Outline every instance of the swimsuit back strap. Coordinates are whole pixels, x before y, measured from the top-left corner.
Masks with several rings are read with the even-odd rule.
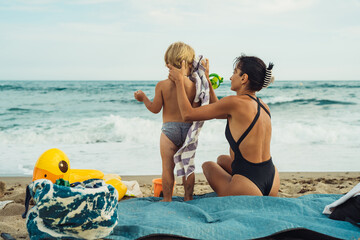
[[[244,94],[246,95],[253,99],[255,101],[257,101],[257,99],[248,94]]]
[[[258,97],[256,99],[250,95],[249,94],[245,94],[257,102],[264,110],[270,117],[271,119],[271,114],[270,113],[260,101]]]
[[[258,103],[264,110],[269,116],[271,119],[271,114],[270,113],[259,100],[259,98],[257,98],[257,101]]]
[[[258,103],[257,113],[251,124],[247,129],[242,135],[237,142],[236,142],[239,147],[240,144],[243,140],[249,133],[252,129],[257,121],[260,115],[260,106]]]
[[[258,103],[257,113],[251,124],[239,139],[236,143],[239,147],[240,144],[243,140],[249,133],[252,129],[257,121],[260,115],[260,108],[261,106],[270,117],[271,118],[270,112],[261,104],[259,98],[257,97],[256,99],[250,95],[249,94],[245,94],[248,96]]]

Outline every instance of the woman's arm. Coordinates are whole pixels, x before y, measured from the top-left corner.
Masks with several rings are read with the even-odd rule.
[[[207,120],[215,118],[222,118],[230,114],[231,107],[233,106],[233,101],[231,97],[226,97],[212,104],[207,105],[196,108],[192,107],[186,95],[184,84],[184,73],[183,75],[184,62],[182,65],[182,69],[178,69],[172,65],[168,65],[169,69],[170,69],[169,74],[169,79],[175,82],[177,90],[177,97],[180,110],[182,117],[184,121],[191,121]]]
[[[143,102],[147,108],[147,109],[153,113],[159,113],[163,105],[163,100],[162,93],[161,89],[160,82],[156,85],[155,90],[155,95],[153,101],[151,102],[143,91],[139,90],[135,92],[134,91],[134,95],[135,99],[139,101],[139,102]]]

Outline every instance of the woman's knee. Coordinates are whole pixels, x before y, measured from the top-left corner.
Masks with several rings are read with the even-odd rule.
[[[217,163],[220,165],[224,165],[224,164],[226,165],[232,162],[231,157],[228,155],[219,155],[217,159]]]
[[[226,171],[227,171],[230,175],[232,171],[231,168],[232,160],[230,156],[228,155],[220,155],[217,159],[217,164],[220,166]]]
[[[211,161],[206,161],[208,162],[204,162],[202,165],[202,168],[204,173],[208,171],[213,167],[215,163]]]
[[[226,157],[226,155],[219,155],[217,158],[217,162],[218,164],[224,161],[224,157]]]
[[[202,169],[204,170],[207,169],[210,162],[204,162],[202,165]]]

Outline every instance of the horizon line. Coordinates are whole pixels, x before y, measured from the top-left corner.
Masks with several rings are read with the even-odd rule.
[[[125,79],[119,80],[111,80],[87,79],[10,79],[12,80],[6,79],[0,79],[0,81],[164,81],[162,80],[139,80],[141,79],[133,80],[123,80]],[[297,79],[287,80],[281,79],[283,80],[275,80],[275,82],[282,81],[360,81],[360,79],[341,79],[343,80],[335,79],[330,79],[332,80],[326,79],[311,80]],[[224,79],[225,82],[230,82],[230,80],[228,79]]]

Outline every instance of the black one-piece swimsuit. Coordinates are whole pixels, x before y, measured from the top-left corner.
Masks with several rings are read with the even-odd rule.
[[[225,133],[225,135],[234,153],[235,157],[231,165],[232,169],[232,175],[237,174],[247,177],[250,180],[258,187],[264,196],[268,196],[270,192],[272,187],[275,174],[275,168],[272,161],[272,158],[264,162],[258,163],[254,163],[250,162],[243,157],[239,149],[239,146],[244,139],[249,133],[252,129],[257,121],[260,115],[260,108],[261,106],[270,117],[271,116],[268,110],[260,103],[259,98],[255,98],[249,95],[247,95],[258,103],[257,113],[254,119],[251,124],[238,140],[239,141],[235,141],[231,134],[229,126],[229,122],[227,122]]]

